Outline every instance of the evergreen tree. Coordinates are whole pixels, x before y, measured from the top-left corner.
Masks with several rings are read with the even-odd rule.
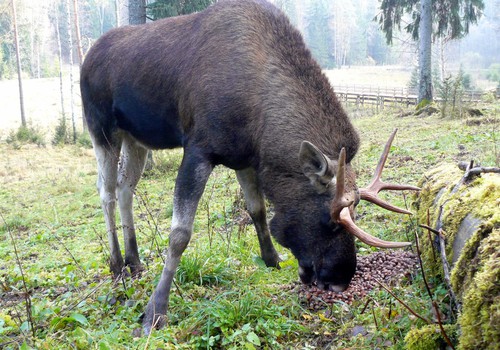
[[[169,17],[187,14],[200,11],[204,9],[210,5],[216,2],[216,0],[158,0],[153,2],[147,6],[147,11],[149,18],[155,20],[161,18]]]
[[[321,0],[317,1],[311,1],[307,9],[306,16],[305,40],[306,40],[314,57],[323,68],[332,68],[335,66],[333,52],[334,52],[332,38],[332,34],[329,28],[329,16],[328,5],[325,0]]]
[[[426,100],[432,100],[431,64],[431,48],[432,36],[445,37],[452,39],[460,38],[468,34],[470,25],[476,23],[481,16],[484,8],[484,0],[380,0],[380,14],[375,17],[385,34],[388,43],[392,43],[394,30],[400,30],[404,15],[409,15],[411,20],[403,29],[412,35],[413,39],[419,41],[419,57],[420,73],[419,102]]]

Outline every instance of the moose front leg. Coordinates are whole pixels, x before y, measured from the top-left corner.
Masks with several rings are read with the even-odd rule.
[[[169,244],[165,263],[160,280],[156,288],[147,305],[143,320],[143,331],[148,335],[153,327],[160,328],[164,326],[166,322],[166,314],[168,306],[169,295],[173,279],[181,257],[189,242],[191,237],[195,213],[200,199],[209,176],[214,167],[203,156],[195,152],[191,152],[186,148],[184,155],[177,177],[174,196],[174,205]]]
[[[256,171],[252,167],[236,172],[238,180],[243,190],[247,207],[256,229],[261,251],[261,256],[268,267],[275,267],[279,268],[279,263],[280,259],[272,242],[267,222],[265,203],[263,195],[258,182]]]

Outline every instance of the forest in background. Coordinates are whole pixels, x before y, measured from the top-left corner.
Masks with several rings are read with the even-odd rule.
[[[379,13],[379,0],[348,0],[344,1],[320,0],[271,0],[288,15],[290,19],[302,33],[313,54],[324,69],[338,68],[342,66],[361,65],[390,65],[403,63],[410,69],[417,64],[416,45],[406,33],[400,32],[395,36],[393,45],[389,46],[377,22],[372,19]],[[58,42],[60,42],[63,62],[67,64],[71,61],[68,53],[73,52],[73,62],[78,62],[77,50],[69,47],[75,44],[76,33],[73,33],[73,43],[69,41],[70,29],[74,32],[74,15],[72,5],[68,13],[65,3],[70,0],[16,0],[22,69],[24,76],[31,78],[54,77],[58,75]],[[436,41],[434,48],[436,70],[441,70],[440,65],[446,65],[445,70],[456,71],[461,67],[466,70],[487,69],[500,63],[500,0],[486,0],[484,13],[477,26],[473,26],[466,38],[451,41],[443,40]],[[113,27],[127,23],[127,8],[125,0],[78,0],[77,4],[83,54],[97,38]],[[0,0],[0,79],[14,79],[16,74],[15,46],[13,32],[11,0]],[[148,18],[155,18],[151,10],[158,1],[149,1]]]

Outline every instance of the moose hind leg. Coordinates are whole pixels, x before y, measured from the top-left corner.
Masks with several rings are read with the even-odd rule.
[[[159,283],[149,301],[143,319],[143,330],[148,335],[153,327],[160,328],[165,324],[165,318],[167,310],[171,285],[182,254],[187,246],[190,240],[192,232],[194,219],[199,200],[204,190],[206,182],[213,168],[210,162],[205,159],[202,155],[194,150],[186,150],[177,176],[174,195],[174,206],[168,250],[164,266]]]
[[[143,269],[139,256],[133,216],[133,198],[136,186],[143,172],[147,154],[147,150],[130,137],[124,137],[121,152],[121,158],[119,168],[117,186],[117,193],[123,232],[124,237],[125,255],[125,265],[129,266],[132,275],[140,273]]]
[[[279,268],[279,263],[280,259],[272,242],[266,216],[266,210],[264,198],[258,182],[257,174],[253,168],[248,168],[237,172],[236,170],[237,178],[243,190],[247,207],[256,229],[261,251],[261,256],[268,267],[275,267]]]
[[[116,146],[111,145],[103,146],[94,141],[94,148],[98,166],[98,172],[97,187],[100,198],[106,226],[107,230],[107,234],[110,250],[110,271],[114,274],[115,278],[121,275],[124,265],[123,257],[122,257],[116,231],[116,189],[117,179],[118,161],[120,149]]]

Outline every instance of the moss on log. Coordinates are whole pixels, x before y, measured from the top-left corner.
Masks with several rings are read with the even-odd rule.
[[[462,306],[458,319],[459,333],[458,349],[497,349],[500,341],[500,175],[493,173],[485,173],[478,176],[468,183],[463,180],[464,173],[455,164],[445,164],[427,173],[419,185],[422,189],[416,202],[418,221],[443,232],[446,239],[446,258],[451,264],[451,286]],[[439,244],[435,235],[421,235],[422,259],[427,272],[434,277],[443,277],[443,270],[439,250]]]

